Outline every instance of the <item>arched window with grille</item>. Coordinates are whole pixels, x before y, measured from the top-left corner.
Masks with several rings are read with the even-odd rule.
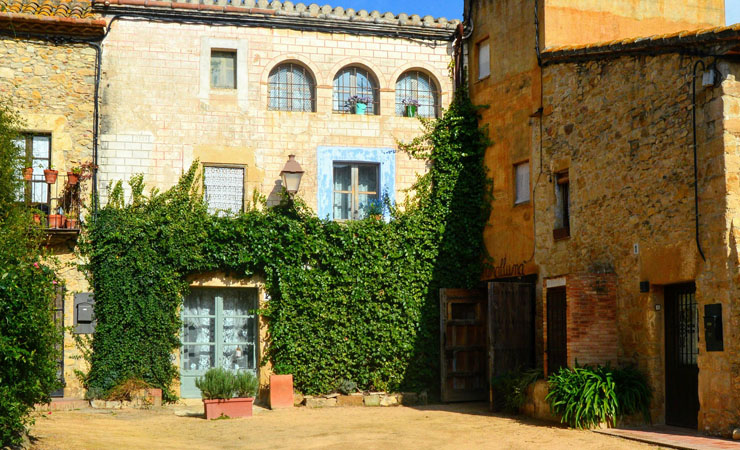
[[[396,114],[400,116],[408,115],[406,105],[411,104],[418,105],[416,111],[419,116],[429,118],[438,117],[439,111],[439,91],[436,81],[429,75],[423,72],[416,70],[412,70],[403,73],[396,82]]]
[[[366,114],[376,115],[380,114],[379,99],[379,87],[376,77],[370,72],[360,67],[351,66],[344,68],[337,73],[333,82],[333,111],[336,113],[354,113],[350,99],[354,97],[367,100],[367,107]]]
[[[316,85],[313,76],[307,68],[297,63],[288,62],[278,65],[270,72],[268,84],[269,84],[269,95],[268,110],[304,112],[316,112]]]

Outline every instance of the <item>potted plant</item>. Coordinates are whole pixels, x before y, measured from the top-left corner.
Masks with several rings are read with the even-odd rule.
[[[366,115],[367,105],[373,100],[367,97],[362,97],[355,95],[347,99],[346,103],[346,107],[351,111],[358,115]]]
[[[37,225],[41,225],[41,220],[43,213],[41,210],[37,209],[32,209],[31,212],[33,219],[33,220]]]
[[[379,201],[372,201],[367,205],[366,210],[366,216],[372,218],[376,220],[381,220],[383,213],[383,204]]]
[[[418,109],[419,104],[418,100],[411,98],[406,98],[402,100],[402,102],[405,108],[405,117],[416,117]]]
[[[32,180],[33,172],[33,167],[25,167],[23,170],[23,176],[24,180],[28,181]]]
[[[68,180],[68,184],[72,186],[76,185],[79,181],[80,177],[82,174],[82,168],[80,167],[74,167],[70,170],[72,171],[67,172]]]
[[[212,368],[207,371],[204,376],[196,379],[195,384],[202,393],[206,420],[215,419],[224,416],[233,418],[238,417],[252,417],[253,401],[259,385],[257,378],[251,372],[239,372],[235,373],[221,368]]]
[[[70,215],[66,217],[66,228],[69,229],[78,229],[78,221],[77,217]]]
[[[47,184],[53,184],[56,182],[58,175],[58,171],[54,169],[54,166],[50,166],[50,168],[44,170],[44,174],[45,178]]]
[[[62,214],[49,214],[48,217],[48,224],[49,228],[65,228],[66,223],[65,216]]]

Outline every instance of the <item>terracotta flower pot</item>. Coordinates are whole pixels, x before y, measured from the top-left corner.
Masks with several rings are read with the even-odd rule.
[[[29,181],[32,179],[33,173],[33,167],[28,167],[23,169],[23,176],[24,180]]]
[[[69,229],[77,229],[78,227],[78,220],[76,219],[67,218],[66,223],[66,228]]]
[[[288,408],[294,407],[293,376],[291,375],[273,375],[270,376],[270,389],[269,393],[271,409]]]
[[[41,221],[41,217],[40,214],[33,214],[33,220],[35,223],[40,225]]]
[[[53,184],[56,182],[58,175],[58,171],[56,170],[45,169],[44,172],[45,179],[47,184]]]
[[[57,214],[49,214],[48,217],[49,228],[64,228],[65,226],[65,218],[63,215]]]
[[[226,416],[230,418],[245,417],[251,417],[252,415],[254,397],[248,398],[216,399],[211,400],[203,399],[206,419],[216,419],[222,416]]]
[[[76,174],[72,172],[67,172],[68,180],[68,184],[71,186],[78,184],[79,180],[79,174]]]

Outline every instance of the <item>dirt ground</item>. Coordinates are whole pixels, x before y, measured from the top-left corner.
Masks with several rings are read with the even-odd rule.
[[[304,407],[273,411],[257,408],[253,417],[249,418],[206,421],[201,415],[203,406],[172,406],[151,410],[98,410],[90,409],[39,413],[31,434],[34,449],[119,449],[138,448],[157,449],[264,448],[319,448],[340,449],[371,448],[436,448],[559,449],[575,450],[586,449],[643,449],[654,448],[647,445],[586,431],[570,430],[546,423],[492,414],[481,404],[460,404],[383,408],[357,407],[310,409]]]

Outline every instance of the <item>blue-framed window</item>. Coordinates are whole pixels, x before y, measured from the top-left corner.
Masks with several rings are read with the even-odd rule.
[[[354,220],[364,218],[371,203],[382,202],[386,196],[391,202],[395,202],[395,150],[386,148],[319,147],[317,152],[318,168],[318,213],[320,217],[332,220]],[[386,219],[389,215],[385,210]]]

